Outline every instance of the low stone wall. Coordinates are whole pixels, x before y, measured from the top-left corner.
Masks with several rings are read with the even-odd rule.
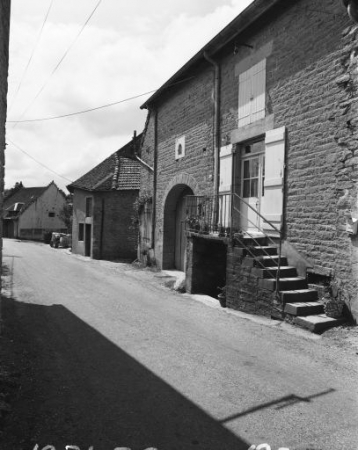
[[[228,245],[227,250],[226,290],[226,301],[227,307],[245,312],[267,316],[275,315],[274,303],[275,299],[275,292],[262,287],[262,279],[257,276],[256,270],[253,266],[253,260],[244,255],[244,249],[230,245]]]

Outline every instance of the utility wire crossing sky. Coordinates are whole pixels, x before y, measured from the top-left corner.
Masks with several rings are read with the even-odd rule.
[[[50,0],[13,0],[11,22],[7,136],[6,167],[5,183],[8,189],[21,180],[26,187],[46,185],[53,179],[62,190],[72,180],[77,179],[130,140],[134,131],[142,132],[147,113],[139,108],[147,97],[163,84],[201,48],[250,4],[252,0],[163,0],[120,2],[116,0]]]

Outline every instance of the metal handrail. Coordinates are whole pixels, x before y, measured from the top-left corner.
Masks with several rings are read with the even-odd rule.
[[[245,200],[236,193],[229,194],[220,194],[217,196],[208,195],[196,196],[187,196],[188,201],[187,208],[187,221],[192,214],[195,219],[200,219],[207,227],[209,232],[216,230],[223,227],[227,230],[230,228],[230,237],[233,238],[234,222],[234,210],[243,217],[243,213],[235,207],[235,198],[246,205],[259,217],[267,224],[278,234],[278,250],[277,265],[272,267],[277,267],[276,277],[269,271],[269,276],[276,279],[276,295],[279,300],[279,294],[281,263],[282,241],[282,231],[277,228],[273,223],[268,220]],[[265,266],[242,240],[235,236],[237,240],[241,243],[251,256],[255,257],[257,263],[261,267],[269,270],[269,267]],[[246,231],[244,233],[248,236],[263,250],[263,254],[274,260],[273,255],[269,254],[250,232]],[[256,228],[272,243],[277,247],[277,241],[275,241],[265,232],[248,218],[245,219]],[[219,203],[219,198],[222,198],[223,209],[220,214],[214,214],[214,209],[211,202]],[[197,231],[191,225],[188,231]]]
[[[247,205],[250,209],[266,223],[272,227],[274,231],[278,233],[279,244],[278,249],[278,261],[276,277],[276,287],[275,285],[276,298],[279,299],[280,297],[279,293],[280,291],[279,287],[280,283],[281,258],[282,246],[282,230],[280,230],[268,220],[254,208],[245,200],[236,193],[233,193],[233,197],[237,197],[240,201]],[[250,223],[260,230],[266,238],[268,238],[272,242],[276,244],[267,234],[249,219],[247,219]],[[233,207],[235,211],[242,215],[242,212],[234,206]],[[269,255],[264,251],[267,255],[271,257],[271,255]],[[250,234],[246,231],[245,233]],[[258,245],[263,248],[260,244]],[[258,242],[255,240],[256,244]],[[273,275],[272,276],[274,279]]]

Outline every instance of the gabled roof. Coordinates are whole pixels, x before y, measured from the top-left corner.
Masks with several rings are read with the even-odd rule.
[[[48,186],[43,187],[33,187],[27,188],[23,187],[6,198],[5,197],[3,208],[5,210],[12,211],[10,210],[16,211],[15,206],[18,202],[24,204],[24,209],[38,198],[47,190]]]
[[[91,191],[129,190],[138,190],[140,187],[140,163],[133,158],[129,157],[129,153],[132,141],[111,155],[99,164],[77,180],[66,187],[71,193],[76,188]],[[141,134],[136,138],[140,141]],[[132,154],[135,155],[133,150]]]
[[[33,187],[27,188],[23,187],[17,190],[8,196],[4,200],[3,209],[4,213],[3,216],[6,217],[11,215],[11,217],[16,217],[23,213],[28,207],[40,197],[42,196],[45,191],[49,188],[51,184],[56,184],[52,181],[49,185],[41,187]],[[60,189],[59,191],[64,195],[64,194]]]
[[[183,66],[167,81],[141,106],[141,109],[147,108],[158,100],[162,93],[172,86],[185,82],[188,78],[187,76],[190,70],[202,62],[206,60],[205,55],[212,57],[216,54],[228,44],[247,29],[255,22],[270,10],[274,6],[284,0],[254,0],[250,5],[212,39]]]

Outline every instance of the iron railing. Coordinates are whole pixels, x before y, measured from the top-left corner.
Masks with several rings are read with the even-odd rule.
[[[224,236],[230,236],[234,230],[232,227],[232,213],[231,209],[232,203],[232,198],[231,194],[223,194],[216,196],[186,196],[186,230],[189,231],[204,234],[208,234]]]
[[[276,263],[277,257],[277,271],[275,276],[268,270],[268,275],[276,280],[276,294],[279,299],[279,283],[281,266],[282,232],[273,223],[268,220],[245,200],[235,193],[233,194],[220,194],[217,196],[186,196],[186,230],[191,232],[221,237],[229,237],[236,240],[247,252],[250,256],[254,257],[258,266],[264,269],[270,269],[270,267],[265,266],[256,255],[252,245],[246,243],[248,240],[255,243],[255,247],[260,247],[262,253]],[[263,236],[267,242],[277,247],[277,255],[271,255],[259,241]],[[242,211],[243,204],[253,213],[254,220],[249,219]],[[242,230],[242,224],[244,220],[246,223],[246,227],[255,231]],[[266,224],[265,229],[258,224],[261,223]],[[269,229],[271,236],[267,233]]]

